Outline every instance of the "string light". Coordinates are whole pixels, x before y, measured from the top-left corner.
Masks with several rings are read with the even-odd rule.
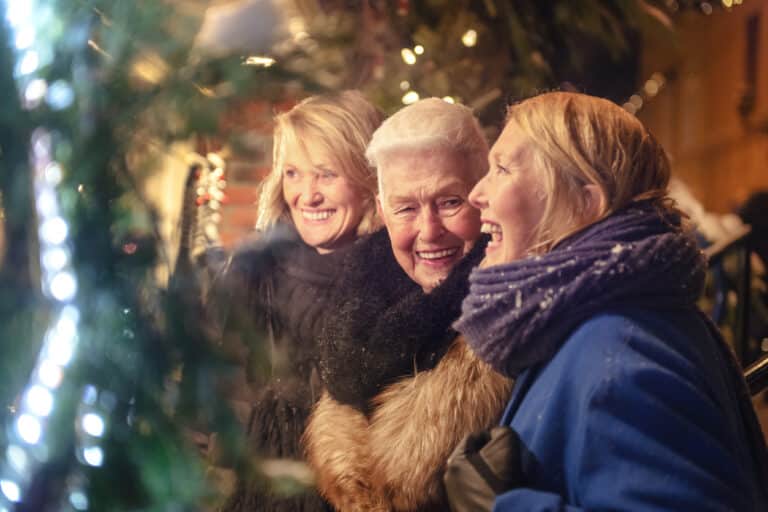
[[[402,103],[406,105],[408,105],[414,103],[420,99],[420,97],[418,93],[414,91],[408,91],[402,98]]]
[[[473,29],[469,29],[462,35],[461,40],[463,44],[467,47],[474,47],[477,42],[477,32]]]
[[[413,50],[416,55],[422,55],[424,52],[424,47],[421,45],[416,45]]]
[[[663,73],[657,71],[651,74],[651,76],[643,83],[643,87],[638,91],[630,96],[626,102],[621,106],[628,112],[635,115],[652,99],[660,92],[667,82],[666,78]]]
[[[69,246],[70,230],[69,224],[62,214],[56,189],[63,181],[63,169],[54,157],[53,136],[45,127],[34,128],[29,141],[30,152],[29,160],[33,175],[34,204],[37,212],[40,259],[41,288],[51,305],[53,322],[44,333],[42,346],[28,382],[20,394],[18,408],[10,411],[14,415],[8,433],[4,461],[0,466],[0,512],[14,508],[2,502],[24,502],[24,494],[38,467],[47,461],[49,451],[46,438],[49,420],[57,408],[57,391],[61,386],[65,369],[73,360],[77,351],[80,313],[75,303],[78,288]],[[46,30],[36,26],[36,2],[25,0],[8,0],[5,16],[14,31],[14,42],[18,53],[16,74],[23,107],[28,110],[38,109],[45,101],[52,110],[66,109],[74,103],[74,90],[65,80],[58,80],[49,85],[43,78],[33,76],[50,61],[53,50],[37,39],[38,34],[47,34]],[[92,41],[88,41],[92,49],[105,53]]]
[[[413,51],[409,48],[403,48],[401,51],[401,56],[404,62],[409,65],[415,65],[417,58]]]
[[[276,60],[270,57],[262,56],[248,56],[243,63],[244,65],[253,66],[258,66],[267,68],[270,67],[276,63]]]

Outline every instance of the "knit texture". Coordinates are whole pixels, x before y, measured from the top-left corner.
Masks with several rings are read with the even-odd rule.
[[[473,271],[470,277],[470,292],[463,304],[463,314],[454,325],[457,330],[465,335],[478,356],[506,376],[515,377],[526,368],[550,358],[570,331],[591,315],[613,304],[627,302],[656,307],[684,307],[693,305],[702,290],[706,266],[704,257],[692,237],[680,230],[680,218],[672,214],[662,214],[651,204],[642,202],[614,214],[565,240],[547,254]]]

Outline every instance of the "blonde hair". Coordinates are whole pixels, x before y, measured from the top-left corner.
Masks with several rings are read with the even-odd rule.
[[[365,156],[365,149],[373,133],[383,120],[383,114],[359,92],[350,90],[332,94],[313,96],[305,99],[288,111],[275,116],[273,138],[273,163],[271,172],[262,184],[258,204],[256,229],[266,231],[280,222],[292,223],[282,192],[283,168],[286,157],[286,147],[290,141],[305,149],[305,140],[310,139],[319,143],[333,159],[339,174],[351,182],[365,193],[365,213],[357,229],[358,236],[375,231],[381,224],[376,214],[375,199],[377,184],[375,171],[368,165]]]
[[[437,98],[428,98],[414,103],[403,108],[384,121],[374,134],[366,151],[366,155],[371,165],[376,168],[380,188],[382,160],[392,154],[405,152],[414,153],[428,153],[436,151],[454,151],[466,157],[474,182],[479,181],[487,170],[488,143],[475,116],[467,106],[452,104]]]
[[[578,93],[550,92],[523,101],[508,108],[506,124],[514,123],[527,138],[532,148],[533,167],[544,172],[546,201],[544,213],[535,236],[532,252],[539,253],[546,252],[558,242],[586,226],[636,201],[652,199],[660,209],[673,210],[673,202],[667,198],[667,189],[670,177],[670,164],[664,149],[636,117],[610,101]],[[596,219],[584,219],[584,212],[590,211],[590,196],[583,190],[586,185],[597,185],[604,196],[605,202]]]

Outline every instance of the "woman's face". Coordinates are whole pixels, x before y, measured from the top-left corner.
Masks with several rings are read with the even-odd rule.
[[[470,202],[481,211],[482,231],[490,233],[492,238],[487,247],[484,265],[489,266],[510,262],[525,257],[535,242],[536,232],[545,210],[546,194],[543,171],[534,168],[532,164],[532,146],[527,138],[514,123],[508,123],[498,139],[491,149],[489,157],[489,170],[486,176],[476,184],[469,197]]]
[[[409,152],[389,156],[380,166],[380,171],[382,195],[379,199],[380,212],[389,234],[395,258],[410,278],[429,292],[441,281],[447,277],[451,270],[474,245],[480,233],[479,212],[469,204],[467,197],[475,181],[469,171],[466,158],[448,151],[429,152],[431,153]]]
[[[285,141],[285,160],[282,170],[282,186],[283,198],[290,211],[291,217],[302,240],[320,253],[330,252],[352,242],[356,237],[356,230],[365,213],[366,192],[341,175],[331,154],[318,142],[308,138],[304,142],[303,147],[292,140]]]

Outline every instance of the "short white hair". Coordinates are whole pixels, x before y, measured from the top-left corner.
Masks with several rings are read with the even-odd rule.
[[[438,98],[428,98],[416,102],[403,108],[384,121],[374,133],[366,151],[366,156],[372,167],[376,168],[380,196],[383,195],[381,175],[382,161],[391,154],[415,153],[419,154],[440,151],[452,151],[464,156],[470,169],[468,174],[476,181],[480,180],[488,169],[488,144],[477,119],[468,107],[458,104],[452,104]]]

